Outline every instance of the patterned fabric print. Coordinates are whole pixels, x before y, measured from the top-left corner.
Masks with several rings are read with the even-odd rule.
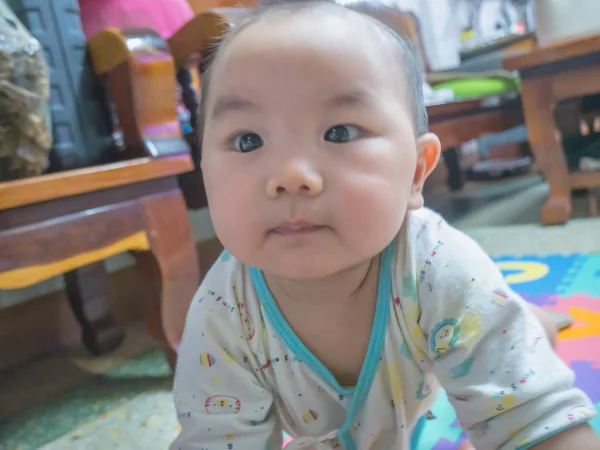
[[[282,448],[282,428],[295,438],[287,447],[298,450],[308,445],[318,449],[370,449],[406,448],[421,440],[413,437],[413,430],[428,410],[439,403],[440,382],[475,447],[484,448],[513,448],[522,447],[593,416],[595,410],[589,399],[578,389],[572,389],[573,375],[552,350],[542,328],[522,299],[510,288],[496,266],[474,241],[445,223],[438,215],[424,208],[409,215],[405,229],[394,243],[394,262],[387,262],[383,252],[376,317],[386,317],[383,322],[374,323],[372,339],[385,343],[383,349],[363,362],[375,379],[353,389],[341,388],[327,369],[302,344],[284,320],[259,273],[224,254],[205,279],[190,309],[175,381],[175,402],[182,430],[172,449],[187,448],[201,441],[207,450],[218,448]],[[385,293],[380,282],[391,275],[391,292]],[[452,423],[443,404],[445,423]],[[535,272],[538,277],[546,271],[538,266]],[[453,438],[457,432],[443,434]]]
[[[561,332],[555,350],[576,374],[575,385],[587,394],[600,412],[600,386],[597,381],[600,377],[600,353],[596,350],[600,345],[600,255],[571,254],[573,255],[549,255],[542,257],[531,255],[517,258],[506,256],[494,259],[510,287],[529,302],[546,309],[570,314],[574,320],[573,326]],[[455,450],[466,438],[466,434],[461,429],[454,410],[446,397],[442,396],[436,403],[432,409],[435,419],[426,421],[419,444],[414,450]],[[600,436],[600,415],[589,422]],[[495,292],[492,298],[502,303],[505,297],[503,292]],[[576,410],[571,413],[571,419],[576,417]]]

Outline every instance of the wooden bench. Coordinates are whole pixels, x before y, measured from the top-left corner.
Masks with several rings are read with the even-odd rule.
[[[131,252],[136,258],[140,271],[140,299],[143,303],[149,331],[164,349],[170,364],[174,365],[176,357],[173,347],[179,342],[187,309],[199,282],[199,268],[195,245],[184,199],[177,183],[177,176],[194,169],[188,145],[182,138],[175,109],[175,67],[165,43],[155,34],[145,31],[123,33],[118,30],[105,30],[88,43],[96,72],[103,77],[115,101],[126,147],[122,154],[123,160],[110,164],[62,172],[0,184],[0,289],[15,289],[25,287],[64,273],[67,294],[74,313],[81,325],[84,345],[92,352],[98,354],[113,350],[123,340],[123,331],[116,324],[109,310],[107,276],[103,263],[106,258],[124,252]]]

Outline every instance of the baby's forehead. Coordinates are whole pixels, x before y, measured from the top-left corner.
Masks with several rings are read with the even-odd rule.
[[[265,102],[273,98],[275,103],[294,97],[295,104],[313,106],[324,98],[344,95],[348,99],[343,103],[350,104],[349,98],[361,99],[353,104],[367,104],[367,95],[359,95],[358,90],[368,91],[370,98],[380,98],[385,94],[401,101],[405,100],[405,79],[396,71],[389,71],[390,56],[381,53],[390,49],[389,43],[370,19],[352,11],[338,11],[329,7],[316,10],[302,10],[298,15],[285,11],[270,12],[236,33],[232,38],[225,41],[213,66],[211,94],[233,96],[233,94],[260,98]],[[294,89],[290,89],[290,82],[294,84]]]
[[[405,63],[403,42],[387,26],[364,14],[334,5],[325,4],[310,9],[270,11],[247,23],[241,23],[222,43],[211,66],[208,77],[203,77],[202,106],[207,117],[223,117],[215,112],[221,104],[259,103],[264,106],[264,111],[281,111],[293,104],[298,113],[312,111],[342,111],[342,105],[354,107],[354,111],[371,111],[375,113],[414,116],[413,105]]]
[[[288,47],[292,49],[304,44],[314,43],[313,51],[334,47],[341,51],[350,47],[354,49],[368,47],[369,51],[383,58],[388,59],[394,43],[375,20],[362,14],[334,4],[322,3],[309,7],[288,9],[280,8],[269,10],[247,24],[242,24],[238,30],[234,30],[230,37],[223,42],[224,47],[220,53],[221,57],[243,56],[245,52],[249,52]]]
[[[202,78],[201,117],[212,117],[216,105],[223,97],[228,100],[258,99],[261,103],[293,101],[309,105],[324,98],[323,91],[329,98],[358,84],[370,91],[378,98],[383,98],[409,109],[416,133],[420,135],[427,131],[427,120],[422,98],[422,74],[418,57],[410,43],[388,23],[389,18],[380,17],[381,10],[373,11],[359,4],[355,10],[323,0],[302,4],[280,5],[256,12],[238,22],[219,44]],[[289,99],[292,92],[295,98]]]

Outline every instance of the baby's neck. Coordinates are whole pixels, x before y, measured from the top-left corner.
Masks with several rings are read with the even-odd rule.
[[[343,303],[353,302],[362,299],[366,296],[375,298],[380,262],[380,257],[376,256],[369,260],[323,278],[313,279],[294,280],[284,279],[265,273],[265,278],[274,298],[279,302],[290,302],[298,304],[325,306],[327,304],[338,306]],[[374,297],[370,294],[374,289]]]

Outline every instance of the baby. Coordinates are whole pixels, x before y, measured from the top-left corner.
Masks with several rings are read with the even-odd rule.
[[[266,6],[239,23],[220,44],[203,78],[202,115],[202,166],[214,229],[226,250],[208,273],[191,305],[180,350],[174,392],[181,431],[171,449],[222,450],[276,450],[282,447],[282,429],[294,437],[288,449],[416,450],[428,411],[435,402],[450,402],[475,449],[599,449],[600,440],[586,423],[596,412],[584,393],[573,387],[574,375],[552,350],[548,335],[534,310],[509,288],[495,265],[475,242],[446,223],[439,215],[423,207],[422,185],[439,160],[440,141],[428,132],[418,56],[410,44],[382,22],[354,8],[319,0]]]

